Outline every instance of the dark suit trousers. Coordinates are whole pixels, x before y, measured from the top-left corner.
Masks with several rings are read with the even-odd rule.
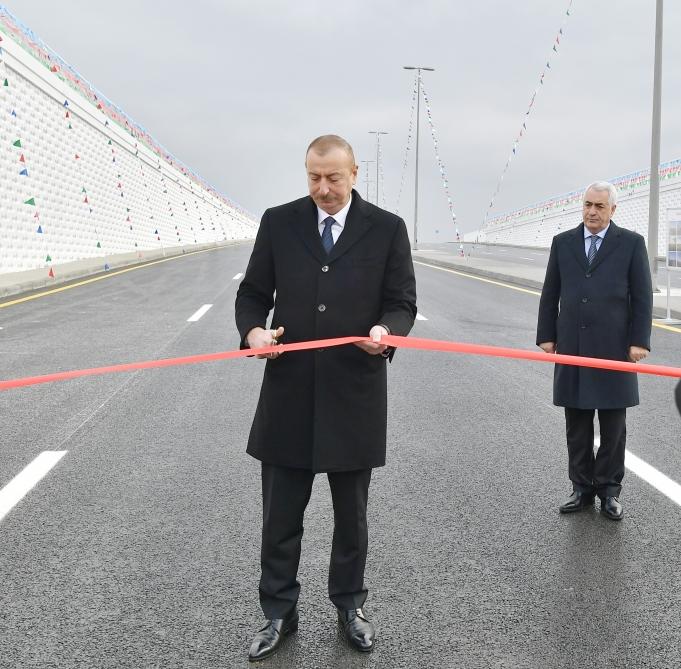
[[[595,409],[585,409],[565,408],[567,442],[569,459],[569,476],[575,490],[588,493],[596,493],[599,497],[618,496],[622,488],[621,484],[625,469],[624,465],[626,440],[626,409],[598,409],[601,442],[596,456],[594,456],[594,421]]]
[[[288,468],[262,463],[263,521],[261,555],[260,603],[266,618],[282,618],[296,605],[300,589],[297,574],[301,552],[304,513],[310,498],[315,474],[310,470]],[[368,492],[372,469],[328,473],[334,511],[334,528],[329,572],[328,589],[330,599],[340,609],[360,608],[366,599],[367,591],[364,585],[364,573],[368,548],[367,513]]]

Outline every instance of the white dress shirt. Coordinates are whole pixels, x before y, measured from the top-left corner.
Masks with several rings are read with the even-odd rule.
[[[588,259],[590,244],[591,246],[591,238],[592,234],[584,224],[584,232],[585,252]],[[605,235],[608,229],[609,229],[610,223],[604,229],[597,233],[596,246],[597,253],[599,250]]]
[[[324,221],[327,217],[332,216],[336,222],[332,226],[331,231],[334,243],[335,244],[343,230],[348,212],[352,202],[352,197],[350,197],[347,204],[338,212],[332,215],[325,212],[317,206],[318,212],[318,227],[320,236],[321,236],[325,227]]]

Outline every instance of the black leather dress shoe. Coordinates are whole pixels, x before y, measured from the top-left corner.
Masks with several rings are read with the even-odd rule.
[[[285,618],[281,618],[268,620],[264,627],[256,633],[251,644],[248,657],[249,661],[258,661],[270,656],[278,650],[286,636],[297,631],[299,618],[298,613],[295,607],[292,612]]]
[[[610,519],[615,520],[621,520],[623,517],[623,507],[617,497],[612,496],[606,497],[601,500],[601,513]]]
[[[364,652],[370,652],[374,649],[375,631],[373,625],[366,617],[361,608],[346,610],[338,610],[338,614],[339,624],[343,627],[347,640],[358,650]]]
[[[578,491],[574,491],[572,494],[559,508],[560,513],[570,513],[593,507],[594,501],[594,493],[585,493]]]

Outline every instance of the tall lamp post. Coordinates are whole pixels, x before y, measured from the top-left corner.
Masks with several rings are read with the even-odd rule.
[[[376,161],[370,160],[361,160],[360,162],[364,164],[365,164],[366,170],[366,174],[365,178],[366,184],[366,200],[369,201],[369,182],[370,184],[369,175],[369,163],[372,163]]]
[[[418,209],[418,161],[419,155],[420,101],[420,91],[421,71],[434,71],[434,68],[420,66],[403,66],[403,69],[410,70],[418,70],[417,83],[417,110],[416,114],[417,118],[416,128],[415,169],[415,185],[414,208],[414,242],[413,246],[414,250],[418,250],[417,233]]]
[[[379,169],[380,147],[380,136],[387,134],[389,132],[377,130],[379,131],[369,131],[369,134],[375,134],[377,139],[376,162],[376,206],[380,206],[379,203]]]
[[[661,107],[662,53],[663,17],[663,0],[656,0],[656,20],[655,43],[653,106],[651,149],[651,162],[649,186],[648,254],[652,280],[653,292],[659,292],[657,281],[658,229],[659,225],[659,179]]]

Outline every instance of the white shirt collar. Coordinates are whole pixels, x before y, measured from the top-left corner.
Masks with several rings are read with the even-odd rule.
[[[347,204],[339,211],[335,214],[331,215],[326,212],[324,212],[321,208],[317,207],[318,213],[318,224],[322,224],[322,223],[328,216],[332,216],[341,230],[345,227],[344,226],[348,212],[352,203],[352,195]],[[335,224],[333,227],[335,228]]]
[[[603,239],[610,225],[610,221],[607,226],[604,229],[597,233],[597,236]],[[592,234],[588,229],[586,225],[584,225],[584,237],[585,239],[590,238]]]

